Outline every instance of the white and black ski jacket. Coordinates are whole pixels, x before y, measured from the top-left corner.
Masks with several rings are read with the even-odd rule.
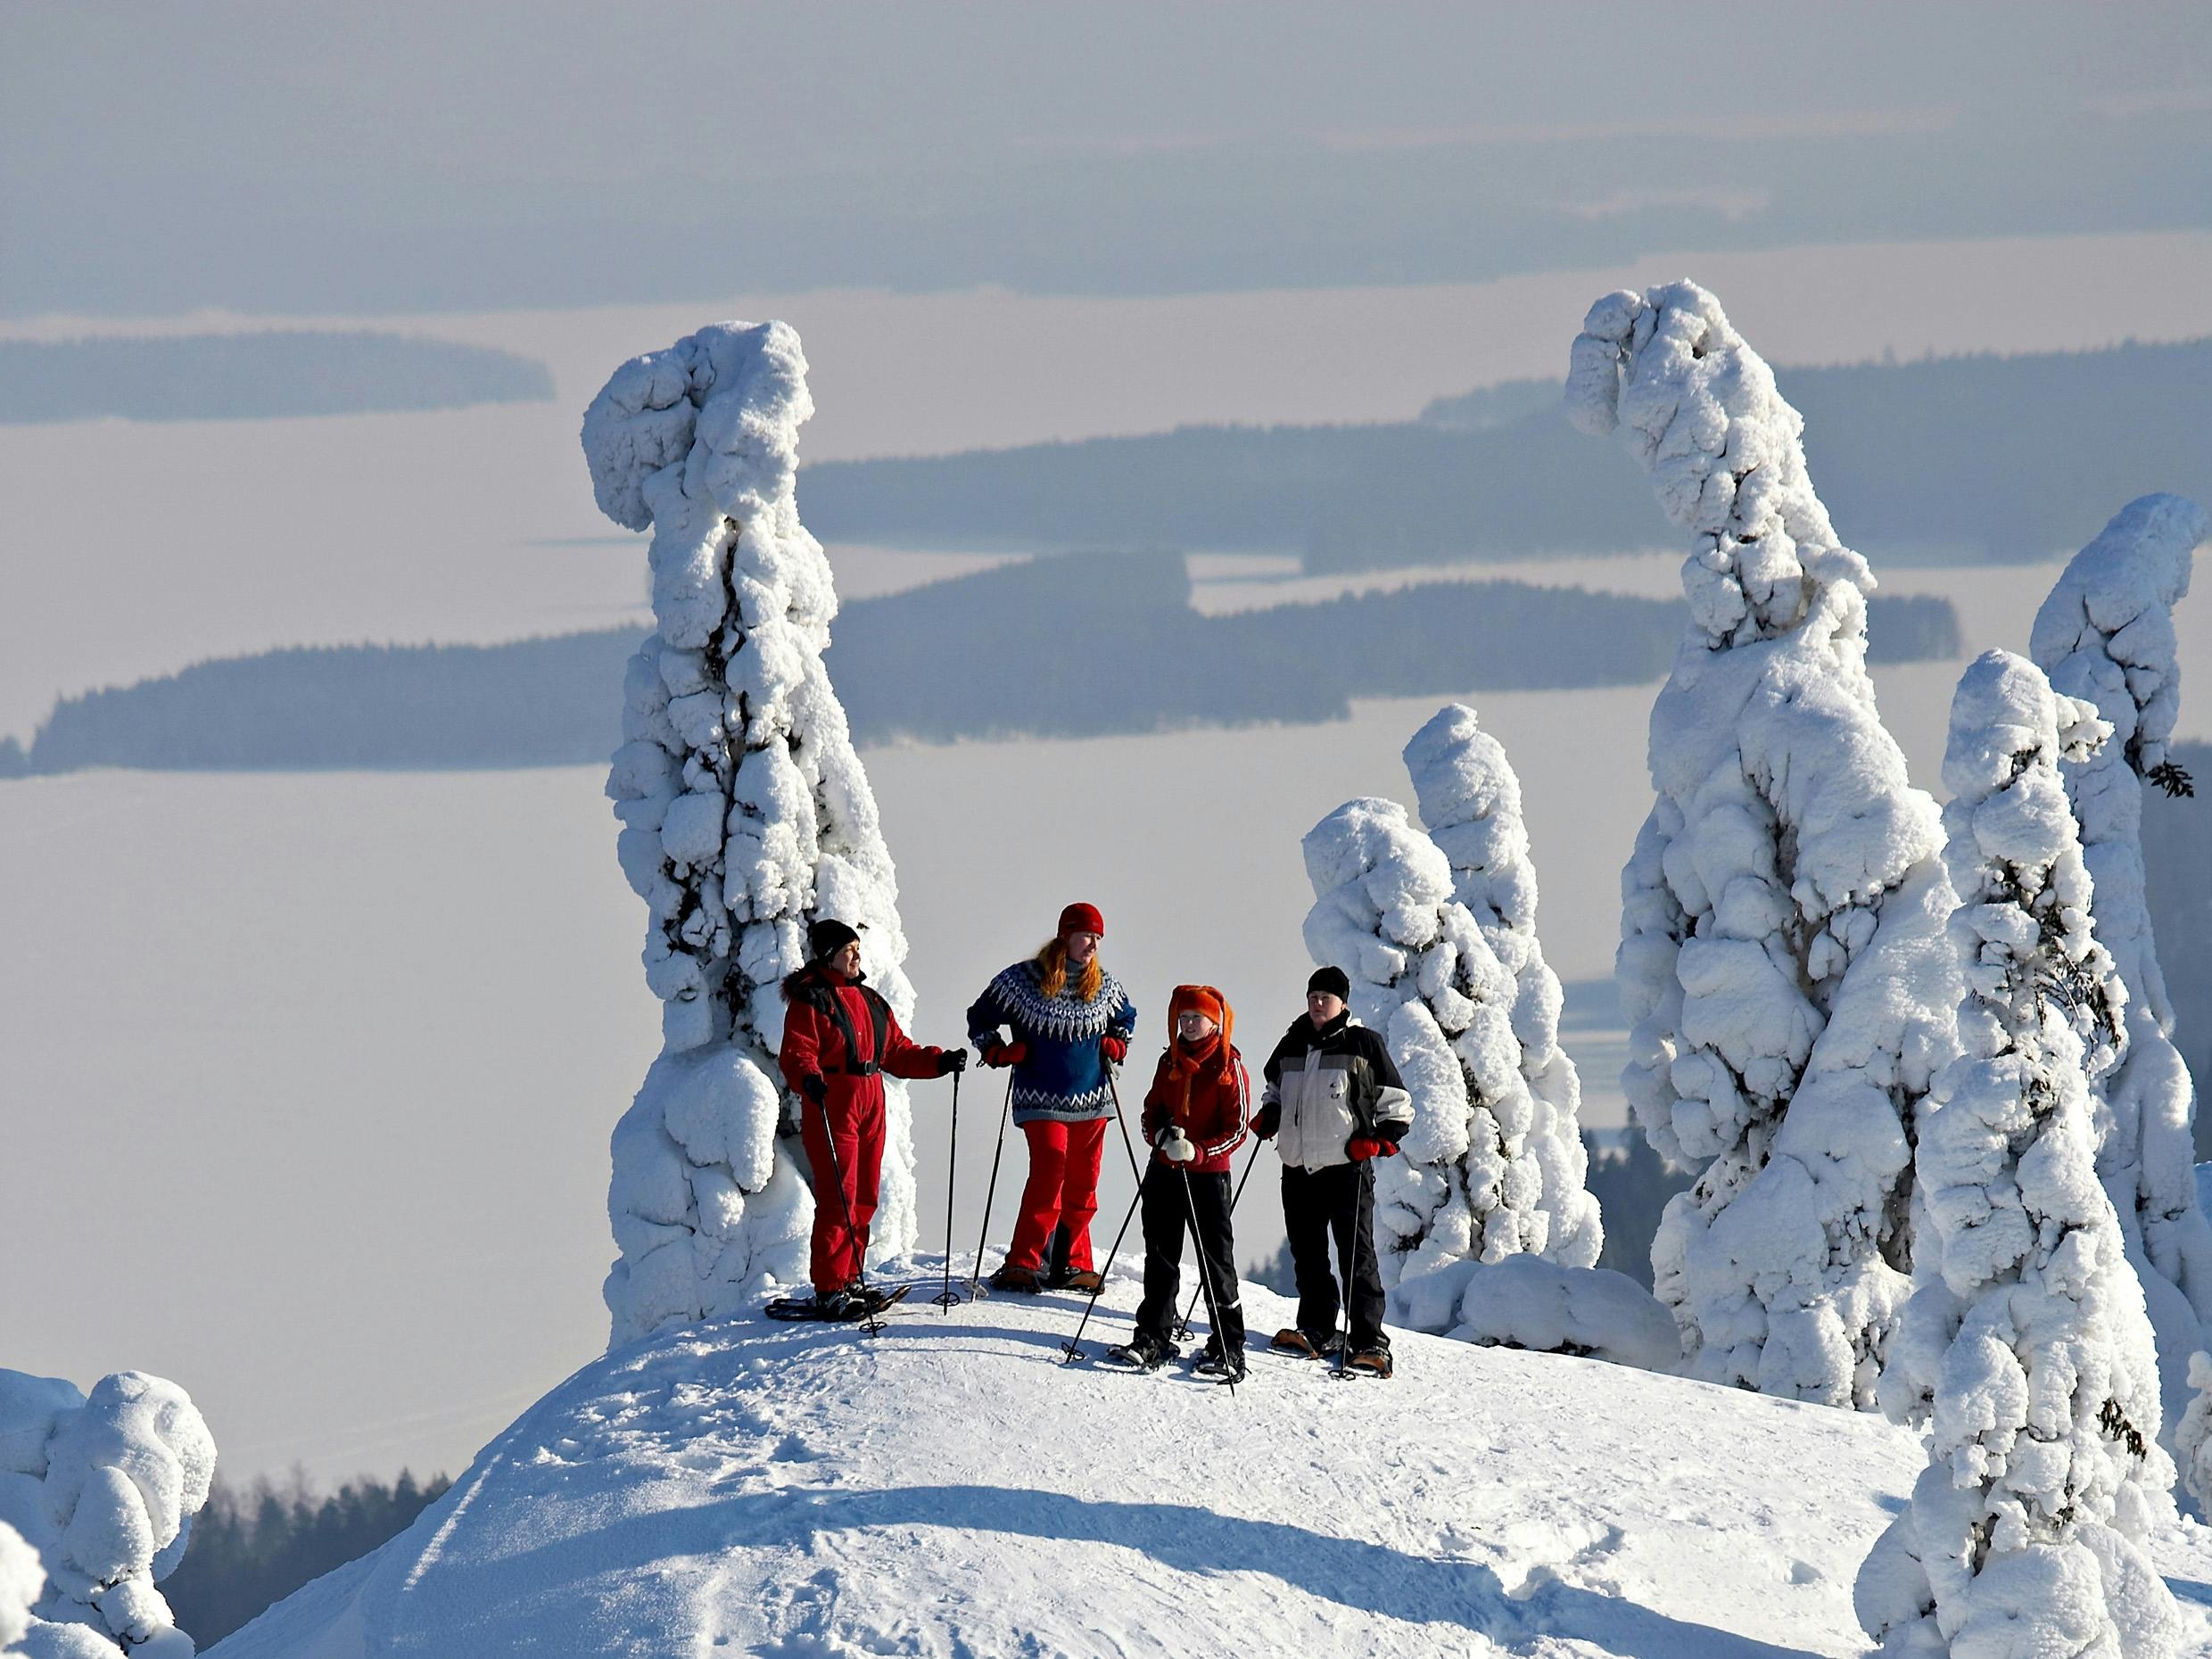
[[[1411,1099],[1379,1034],[1342,1014],[1318,1030],[1302,1015],[1292,1023],[1266,1061],[1261,1110],[1255,1125],[1262,1135],[1275,1134],[1279,1156],[1284,1164],[1312,1170],[1348,1162],[1347,1142],[1359,1134],[1396,1143],[1412,1127]]]

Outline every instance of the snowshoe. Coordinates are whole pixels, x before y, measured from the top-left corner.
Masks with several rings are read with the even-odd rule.
[[[1270,1351],[1304,1358],[1332,1358],[1341,1349],[1342,1338],[1334,1329],[1316,1337],[1294,1326],[1286,1327],[1275,1333],[1269,1344]]]
[[[863,1284],[847,1287],[847,1294],[859,1298],[865,1304],[865,1311],[870,1314],[879,1313],[904,1300],[914,1287],[910,1282],[888,1288]]]
[[[780,1297],[768,1302],[763,1311],[769,1318],[785,1321],[852,1323],[870,1317],[872,1311],[865,1299],[851,1292],[839,1291],[804,1297]]]
[[[1084,1269],[1070,1273],[1054,1287],[1079,1294],[1090,1294],[1102,1291],[1104,1282],[1102,1275],[1094,1270]]]
[[[1172,1343],[1164,1343],[1148,1334],[1140,1333],[1126,1343],[1108,1348],[1102,1357],[1102,1363],[1112,1368],[1147,1372],[1157,1371],[1176,1350]]]
[[[1388,1379],[1394,1374],[1391,1350],[1386,1346],[1357,1350],[1346,1358],[1343,1369],[1346,1375]]]
[[[1032,1269],[1017,1267],[1010,1264],[1003,1264],[990,1275],[987,1282],[995,1290],[1024,1293],[1035,1293],[1043,1288],[1037,1274]]]

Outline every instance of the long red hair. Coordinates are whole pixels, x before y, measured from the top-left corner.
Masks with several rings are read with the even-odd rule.
[[[1068,954],[1064,939],[1056,937],[1041,948],[1035,960],[1043,972],[1039,990],[1047,999],[1060,996],[1068,985]],[[1099,953],[1095,949],[1084,965],[1076,985],[1077,1000],[1086,1003],[1095,999],[1102,986],[1104,975]]]

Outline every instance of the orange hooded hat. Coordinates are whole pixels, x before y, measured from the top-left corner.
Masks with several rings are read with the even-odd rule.
[[[1179,985],[1171,994],[1168,1009],[1168,1036],[1171,1044],[1179,1044],[1177,1031],[1180,1016],[1186,1009],[1201,1012],[1212,1020],[1218,1028],[1221,1048],[1225,1053],[1233,1044],[1234,1012],[1225,995],[1216,987],[1205,985]]]

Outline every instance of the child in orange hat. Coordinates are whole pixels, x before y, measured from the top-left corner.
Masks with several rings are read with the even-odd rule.
[[[1155,1151],[1141,1192],[1145,1251],[1144,1292],[1132,1340],[1106,1356],[1113,1363],[1152,1370],[1178,1350],[1172,1339],[1184,1235],[1192,1227],[1215,1327],[1197,1369],[1233,1382],[1244,1377],[1244,1326],[1231,1226],[1231,1154],[1245,1137],[1250,1077],[1232,1041],[1234,1013],[1220,991],[1208,985],[1176,986],[1168,1006],[1170,1037],[1144,1101],[1141,1123]]]

